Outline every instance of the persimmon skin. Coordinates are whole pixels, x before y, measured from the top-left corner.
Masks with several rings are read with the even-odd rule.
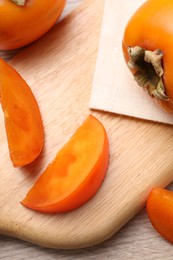
[[[128,62],[129,58],[127,50],[129,46],[133,47],[135,46],[139,46],[147,50],[153,51],[158,49],[163,52],[163,67],[164,71],[163,78],[163,82],[165,87],[166,93],[170,100],[166,101],[158,100],[154,99],[161,108],[170,113],[173,113],[173,62],[172,58],[173,54],[173,47],[172,49],[173,41],[173,29],[172,25],[173,17],[173,1],[169,0],[148,0],[134,13],[128,22],[125,29],[122,43],[122,47],[124,56],[126,63]],[[132,74],[135,72],[131,69]]]
[[[151,192],[147,200],[147,204],[146,207],[148,215],[149,218],[153,226],[160,234],[162,236],[167,240],[172,243],[173,243],[173,198],[173,192],[172,191],[161,188],[154,188]]]
[[[24,46],[34,41],[40,37],[44,34],[53,26],[60,16],[65,6],[66,0],[50,0],[46,1],[40,0],[26,0],[25,6],[19,6],[9,0],[3,0],[0,6],[0,50],[9,50],[19,48]]]
[[[21,203],[26,207],[38,211],[48,213],[54,213],[71,211],[79,207],[91,199],[96,193],[103,181],[108,168],[109,156],[109,146],[106,132],[103,126],[96,118],[90,115],[87,118],[61,150],[57,154],[53,162],[49,164],[46,170],[44,171],[31,189]]]
[[[0,58],[0,101],[4,114],[4,118],[7,137],[10,155],[12,162],[15,167],[27,165],[33,161],[38,157],[42,150],[44,139],[44,133],[41,115],[37,102],[30,88],[25,81],[19,74],[15,69],[14,69],[7,63]]]

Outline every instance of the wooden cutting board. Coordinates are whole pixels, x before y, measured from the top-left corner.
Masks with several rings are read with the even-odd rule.
[[[26,80],[31,87],[38,101],[42,115],[45,129],[45,140],[44,149],[40,157],[30,165],[19,169],[13,168],[9,158],[2,112],[0,116],[0,144],[1,148],[0,163],[1,178],[0,183],[0,233],[16,237],[43,246],[55,248],[80,248],[90,246],[101,242],[108,238],[118,230],[144,206],[149,192],[153,186],[166,186],[173,180],[173,128],[170,126],[102,112],[90,111],[88,107],[97,55],[100,31],[104,4],[104,0],[87,0],[86,2],[40,40],[28,47],[20,54],[10,62]],[[108,134],[110,145],[110,163],[106,178],[102,186],[94,198],[80,208],[69,213],[63,214],[43,214],[24,208],[20,202],[38,177],[55,156],[57,152],[65,143],[90,112],[94,115],[104,124]]]

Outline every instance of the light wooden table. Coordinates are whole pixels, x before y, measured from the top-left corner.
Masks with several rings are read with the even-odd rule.
[[[110,239],[99,245],[90,248],[78,250],[57,250],[44,248],[13,238],[0,235],[0,260],[5,259],[15,260],[26,259],[50,260],[53,259],[65,259],[69,260],[73,259],[77,260],[78,259],[104,259],[115,259],[128,260],[155,259],[159,260],[166,259],[173,259],[173,246],[160,237],[156,231],[152,227],[148,219],[145,209],[143,209],[116,234]],[[72,9],[76,7],[83,0],[68,0],[67,6],[64,14],[66,14]],[[9,54],[5,54],[1,52],[1,57],[5,57],[8,58],[14,55],[14,51]],[[169,187],[173,190],[173,185]]]

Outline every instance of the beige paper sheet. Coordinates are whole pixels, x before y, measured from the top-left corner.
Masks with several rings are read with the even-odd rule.
[[[89,105],[91,109],[96,109],[116,113],[139,118],[149,120],[171,124],[173,124],[173,116],[163,111],[155,104],[151,98],[143,89],[138,86],[126,65],[123,56],[121,47],[123,34],[125,26],[128,20],[138,7],[146,1],[144,0],[134,0],[130,1],[124,0],[105,0],[105,4],[102,27],[101,35],[96,66],[92,90],[91,97]]]

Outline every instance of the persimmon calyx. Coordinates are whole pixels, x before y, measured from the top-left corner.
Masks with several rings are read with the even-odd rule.
[[[135,70],[134,77],[135,80],[138,84],[141,87],[145,90],[148,91],[149,95],[157,99],[162,100],[168,101],[169,99],[165,92],[165,87],[162,80],[163,73],[162,62],[163,54],[161,50],[157,50],[153,51],[143,49],[142,47],[136,46],[134,47],[128,47],[129,60],[128,64],[129,68]]]
[[[17,5],[22,6],[26,5],[25,4],[26,0],[10,0],[13,2]]]

